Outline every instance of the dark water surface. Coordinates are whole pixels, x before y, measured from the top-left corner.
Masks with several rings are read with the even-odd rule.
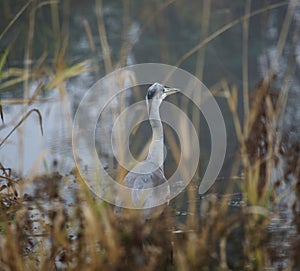
[[[186,53],[227,24],[231,23],[245,15],[245,1],[210,1],[210,9],[203,13],[202,1],[192,1],[154,1],[103,1],[103,16],[113,69],[128,64],[154,62],[176,65],[198,77],[209,89],[213,89],[223,78],[231,86],[237,86],[239,96],[238,113],[243,119],[243,64],[248,66],[248,90],[254,89],[272,66],[277,76],[274,87],[279,93],[284,87],[286,70],[293,66],[295,70],[291,77],[286,109],[282,119],[283,136],[287,148],[298,144],[300,137],[300,106],[299,58],[300,46],[296,41],[295,29],[300,26],[300,4],[295,0],[291,25],[286,39],[283,44],[282,59],[278,64],[273,62],[280,37],[288,6],[286,2],[274,7],[282,1],[270,1],[252,0],[250,10],[252,12],[265,8],[267,2],[271,8],[250,17],[247,41],[243,43],[244,36],[242,19],[210,40],[201,50],[178,62]],[[97,8],[93,0],[71,1],[69,6],[65,3],[59,3],[59,12],[60,20],[68,30],[69,39],[66,60],[69,65],[88,59],[92,59],[92,64],[97,66],[97,70],[79,75],[68,80],[65,84],[68,96],[63,97],[58,89],[43,92],[42,96],[52,101],[31,104],[28,108],[38,108],[43,116],[44,136],[40,135],[37,118],[31,116],[22,126],[22,130],[13,134],[5,145],[0,148],[0,162],[12,168],[16,176],[29,176],[38,172],[48,172],[58,171],[64,175],[72,171],[75,166],[72,153],[71,138],[72,120],[80,101],[84,94],[92,85],[109,71],[107,67],[107,58],[104,54],[103,35],[98,33]],[[201,155],[198,175],[193,182],[198,209],[196,215],[205,216],[210,200],[222,201],[219,198],[228,197],[229,212],[237,212],[247,204],[247,197],[240,192],[239,182],[242,177],[230,178],[232,166],[237,154],[238,145],[232,117],[225,98],[217,95],[216,98],[224,117],[227,131],[227,149],[225,161],[217,181],[207,195],[197,195],[197,189],[210,156],[210,134],[204,118],[200,116],[200,139]],[[269,225],[270,237],[268,245],[274,253],[274,260],[271,265],[274,270],[284,268],[290,264],[288,257],[291,249],[290,240],[295,234],[295,228],[291,206],[296,199],[296,194],[288,189],[288,185],[293,186],[297,180],[290,180],[278,191],[288,191],[278,205],[272,207],[277,214]],[[47,52],[45,62],[48,67],[53,67],[57,38],[52,31],[51,13],[49,8],[41,8],[36,12],[35,34],[31,48],[32,66],[36,65],[43,52]],[[24,49],[29,18],[25,13],[0,41],[0,47],[2,51],[15,39],[5,67],[24,67]],[[115,173],[116,165],[110,149],[105,147],[107,140],[100,122],[96,129],[98,153],[113,177]],[[183,221],[190,215],[188,198],[186,191],[170,202],[178,221]],[[136,157],[149,138],[149,125],[144,123],[131,138],[135,140],[131,150]],[[230,265],[239,260],[240,243],[236,242],[243,234],[242,230],[236,228],[227,245]],[[11,19],[11,15],[21,7],[23,1],[15,1],[15,6],[8,1],[2,1],[3,6],[0,25],[1,32]],[[6,123],[10,123],[22,111],[23,105],[7,105],[3,104],[3,110]],[[0,92],[0,100],[23,98],[22,85],[18,85],[14,90]],[[137,94],[129,90],[124,101],[128,104],[145,97],[146,86]],[[165,170],[167,176],[173,174],[175,165],[172,154],[167,154]],[[12,128],[4,125],[0,130],[0,138],[4,138]],[[62,192],[65,196],[66,204],[72,205],[72,192]],[[32,95],[38,82],[33,80],[29,84],[29,91]],[[186,109],[188,115],[192,118],[193,104],[191,103]],[[183,98],[179,95],[176,99],[172,99],[173,104],[181,104]],[[247,64],[242,56],[247,43]],[[274,179],[281,174],[278,169],[274,168]],[[291,49],[298,53],[291,60]],[[117,101],[111,105],[117,108],[121,105]],[[32,218],[40,216],[33,209]],[[281,157],[281,161],[284,165],[288,162]],[[30,196],[30,186],[25,194]],[[87,33],[88,26],[91,33],[91,38]],[[107,128],[109,132],[112,126],[108,123]],[[64,21],[69,12],[68,22]],[[103,103],[107,99],[104,92]],[[169,142],[165,144],[169,151]],[[48,204],[47,199],[43,204]]]

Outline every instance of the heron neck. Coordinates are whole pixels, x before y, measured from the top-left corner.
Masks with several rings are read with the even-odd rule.
[[[147,160],[149,160],[155,164],[163,168],[164,152],[164,141],[163,128],[160,116],[159,110],[160,104],[162,102],[156,103],[155,102],[151,104],[151,108],[149,114],[149,119],[152,129],[152,140],[149,148],[149,152],[147,158]]]

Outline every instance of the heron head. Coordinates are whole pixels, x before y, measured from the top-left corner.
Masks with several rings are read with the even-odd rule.
[[[166,87],[161,84],[156,82],[148,88],[147,94],[146,97],[146,101],[147,105],[148,113],[150,113],[150,109],[154,102],[157,105],[159,105],[167,96],[175,93],[181,90],[177,89],[178,88],[170,88]]]
[[[148,88],[146,99],[149,100],[154,99],[158,99],[162,101],[164,99],[169,95],[175,93],[179,91],[179,89],[175,88],[170,88],[166,87],[159,83],[155,83]]]

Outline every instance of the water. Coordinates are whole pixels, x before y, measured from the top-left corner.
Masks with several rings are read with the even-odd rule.
[[[0,160],[3,165],[13,169],[13,176],[31,176],[37,173],[46,173],[58,171],[64,176],[74,169],[71,141],[72,120],[81,99],[90,86],[105,74],[104,58],[98,33],[95,8],[92,0],[82,2],[78,1],[72,3],[70,10],[71,14],[69,24],[70,38],[67,58],[70,63],[92,58],[98,66],[98,71],[84,74],[69,80],[66,85],[68,95],[63,98],[57,89],[49,91],[43,96],[53,101],[34,103],[26,108],[25,113],[34,108],[39,109],[43,117],[44,137],[40,133],[37,116],[31,115],[0,149]],[[106,31],[114,66],[119,66],[121,45],[123,41],[128,42],[128,56],[124,57],[127,64],[150,62],[161,62],[173,65],[188,51],[205,38],[205,30],[200,18],[201,8],[197,0],[187,6],[185,1],[176,1],[160,11],[156,11],[161,7],[159,2],[150,3],[141,1],[130,3],[131,14],[127,16],[120,1],[104,1],[104,17],[107,27]],[[296,0],[295,13],[287,40],[283,49],[283,58],[279,65],[273,61],[287,6],[274,9],[251,18],[249,31],[248,52],[249,89],[253,89],[260,79],[265,76],[270,66],[274,66],[278,79],[275,84],[277,89],[281,89],[286,85],[282,80],[289,65],[289,52],[294,45],[295,52],[299,52],[300,48],[293,34],[299,23],[299,4]],[[211,87],[224,78],[232,85],[237,85],[240,97],[242,97],[243,33],[241,24],[237,24],[208,43],[203,54],[195,54],[181,63],[180,67],[200,77],[206,86]],[[296,197],[295,193],[290,188],[299,180],[295,179],[283,183],[278,189],[278,194],[287,189],[289,193],[273,208],[281,210],[279,215],[270,222],[269,229],[272,236],[269,246],[279,255],[274,261],[274,268],[284,267],[288,266],[288,253],[290,246],[290,240],[295,234],[291,209]],[[291,146],[296,145],[300,138],[299,122],[300,116],[298,103],[299,99],[299,69],[300,61],[297,53],[294,63],[295,69],[291,81],[286,110],[283,116],[283,138],[287,137],[285,144]],[[224,98],[217,98],[226,122],[228,137],[228,145],[226,161],[220,175],[224,181],[219,181],[208,195],[222,195],[233,181],[228,177],[237,147],[237,142],[230,112]],[[208,33],[212,33],[225,24],[244,15],[244,2],[234,3],[227,1],[212,1]],[[52,38],[46,34],[51,24],[49,12],[42,9],[37,12],[36,35],[33,50],[33,63],[35,64],[47,42],[50,52],[54,52],[55,43]],[[24,105],[3,105],[5,123],[13,125],[0,127],[0,138],[4,138],[21,117]],[[209,132],[201,132],[201,142],[202,164],[206,163],[210,153]],[[10,52],[8,67],[22,66],[24,60],[22,47]],[[184,194],[178,197],[179,203],[174,203],[179,219],[188,215],[188,203]],[[3,101],[12,97],[21,97],[20,85],[16,92],[1,92],[0,97]],[[91,49],[91,45],[84,27],[84,21],[88,22],[95,45],[95,50]],[[111,150],[102,145],[102,153],[109,171]],[[3,46],[8,43],[15,36],[16,27],[4,37]],[[103,144],[112,127],[109,123],[104,135],[98,136],[99,144]],[[259,0],[250,2],[253,11],[263,7],[264,2]],[[201,215],[205,215],[205,200],[198,195],[196,199],[202,209]],[[243,195],[236,206],[229,200],[230,208],[240,208],[240,203],[246,204]],[[164,169],[170,172],[174,171],[170,157]],[[53,53],[49,53],[46,60],[47,65],[53,65]],[[65,198],[67,206],[72,200],[72,194],[65,193]],[[34,225],[35,217],[41,216],[34,208],[31,215]],[[38,83],[33,80],[30,84],[31,95]],[[282,173],[276,168],[273,173],[276,179]],[[24,44],[21,36],[16,37],[19,44]],[[238,109],[242,117],[242,98]],[[201,59],[205,57],[204,65],[201,69]],[[133,96],[128,96],[126,100],[129,104]],[[282,161],[282,168],[286,168],[286,161]],[[98,126],[97,134],[104,131]],[[1,180],[1,186],[8,183]],[[141,139],[145,136],[140,130]],[[202,167],[199,175],[203,173]],[[28,191],[23,193],[30,195]],[[50,204],[46,200],[45,205]]]

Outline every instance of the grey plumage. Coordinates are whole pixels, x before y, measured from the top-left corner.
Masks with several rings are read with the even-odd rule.
[[[152,138],[147,158],[143,161],[137,164],[126,176],[124,180],[124,185],[132,189],[130,200],[133,207],[138,209],[142,209],[142,217],[145,219],[149,218],[162,212],[162,208],[158,206],[161,201],[168,202],[170,195],[170,189],[169,185],[161,187],[160,189],[152,190],[154,189],[147,190],[143,190],[149,188],[154,188],[167,182],[163,171],[164,151],[164,142],[163,128],[160,117],[159,108],[162,101],[170,94],[175,93],[180,90],[173,88],[167,88],[158,83],[154,83],[147,91],[146,100],[149,119],[152,129]],[[117,195],[116,202],[116,206],[115,210],[117,214],[121,213],[122,199],[122,195]]]

